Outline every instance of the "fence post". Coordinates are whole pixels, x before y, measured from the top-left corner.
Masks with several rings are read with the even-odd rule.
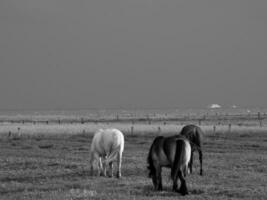
[[[133,135],[134,131],[134,127],[132,125],[131,127],[131,135]]]
[[[160,135],[161,131],[161,127],[158,127],[158,132]]]
[[[18,129],[18,137],[22,136],[21,135],[21,128],[20,127],[16,128]]]
[[[228,131],[231,132],[231,124],[229,124],[228,127]]]
[[[258,114],[259,126],[262,127],[262,123],[261,114],[259,111]]]
[[[214,135],[216,132],[216,126],[214,124],[213,129]]]
[[[261,117],[261,113],[259,112],[258,112],[258,119],[259,121]]]

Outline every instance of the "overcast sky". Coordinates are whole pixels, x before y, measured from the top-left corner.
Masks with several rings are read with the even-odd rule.
[[[139,108],[204,107],[212,103],[216,103],[224,105],[256,106],[267,107],[267,0],[125,0],[0,0],[0,109],[65,109],[88,108]]]

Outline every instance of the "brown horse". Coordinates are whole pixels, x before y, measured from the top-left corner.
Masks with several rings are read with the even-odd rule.
[[[192,150],[191,153],[191,158],[189,164],[190,173],[192,173],[193,157],[193,152],[197,150],[199,154],[200,170],[200,175],[203,175],[202,162],[203,155],[202,152],[202,145],[203,131],[198,126],[194,125],[187,125],[183,127],[180,133],[180,135],[184,136],[185,137],[190,141]]]
[[[186,184],[185,177],[188,171],[188,164],[190,159],[191,153],[191,147],[189,142],[186,138],[182,137],[173,136],[169,137],[158,136],[154,140],[150,148],[149,154],[147,159],[149,172],[149,176],[152,180],[155,190],[162,190],[162,180],[161,171],[162,167],[171,168],[171,177],[173,181],[173,191],[179,192],[183,195],[188,194],[188,190]],[[180,179],[181,183],[180,189],[178,191],[178,178]]]

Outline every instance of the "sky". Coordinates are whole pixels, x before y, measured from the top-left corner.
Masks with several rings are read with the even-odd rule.
[[[163,0],[59,0],[0,0],[0,109],[69,109],[102,108],[200,108],[215,103],[226,106],[236,105],[241,106],[248,106],[267,107],[267,11],[267,0]]]

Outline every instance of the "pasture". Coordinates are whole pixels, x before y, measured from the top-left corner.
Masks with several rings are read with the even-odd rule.
[[[166,124],[158,133],[157,124],[153,127],[135,124],[135,132],[131,134],[130,125],[110,124],[104,125],[121,128],[125,135],[125,150],[123,154],[122,169],[122,179],[90,176],[89,161],[89,150],[93,132],[88,124],[78,125],[60,125],[49,127],[27,125],[21,126],[21,134],[9,137],[6,131],[13,128],[16,132],[18,124],[11,125],[2,125],[0,141],[0,199],[51,199],[55,200],[64,199],[149,199],[250,199],[267,199],[267,132],[265,128],[245,127],[241,128],[233,127],[229,133],[227,127],[218,128],[214,134],[212,127],[203,127],[205,133],[203,149],[204,153],[203,164],[204,176],[199,176],[199,168],[198,155],[195,154],[193,173],[186,177],[189,191],[189,195],[184,197],[171,191],[170,169],[163,169],[163,192],[153,191],[152,180],[147,177],[146,162],[147,155],[151,142],[156,135],[170,135],[176,133],[180,127]]]

